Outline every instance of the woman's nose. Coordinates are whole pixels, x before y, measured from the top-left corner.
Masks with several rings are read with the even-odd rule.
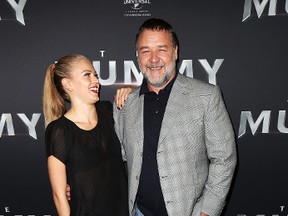
[[[93,83],[97,83],[98,85],[99,81],[98,76],[92,76],[92,81]]]

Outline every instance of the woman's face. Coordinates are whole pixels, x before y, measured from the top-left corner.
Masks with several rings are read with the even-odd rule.
[[[69,83],[69,87],[67,92],[68,93],[72,103],[74,102],[72,101],[79,101],[83,103],[93,104],[99,100],[99,87],[100,85],[98,76],[92,64],[89,60],[83,58],[72,64],[72,71],[71,69],[70,77],[67,82]]]

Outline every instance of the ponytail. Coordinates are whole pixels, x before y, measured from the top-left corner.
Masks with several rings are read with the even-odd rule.
[[[54,80],[55,80],[54,76],[58,76],[55,73],[56,69],[55,68],[55,64],[51,64],[48,68],[46,74],[44,83],[43,96],[43,110],[45,123],[45,127],[52,121],[57,119],[62,115],[64,114],[66,110],[64,98],[61,96],[55,85]]]
[[[83,55],[77,54],[73,54],[62,57],[58,60],[56,64],[51,64],[48,68],[46,74],[44,83],[43,96],[43,110],[45,122],[45,127],[52,121],[57,119],[63,115],[66,111],[65,100],[70,101],[69,95],[65,91],[62,85],[62,78],[70,78],[70,73],[73,67],[73,64],[77,62],[82,59],[90,60]]]

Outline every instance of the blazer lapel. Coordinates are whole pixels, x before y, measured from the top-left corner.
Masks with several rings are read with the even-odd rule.
[[[163,140],[167,135],[173,125],[175,119],[178,115],[181,110],[182,104],[183,103],[185,103],[187,93],[187,88],[185,88],[185,82],[184,84],[183,79],[184,77],[180,74],[178,74],[174,84],[171,90],[171,92],[167,103],[166,108],[163,119],[161,128],[159,140],[158,145],[158,149],[161,144]]]
[[[143,95],[139,97],[139,92],[137,91],[136,99],[133,102],[130,107],[130,111],[129,111],[131,114],[129,120],[132,121],[128,124],[131,124],[131,136],[135,142],[134,142],[138,147],[135,149],[141,149],[142,152],[143,150],[143,143],[144,137],[143,128],[144,124],[143,119],[144,113],[143,115],[144,103],[144,97]]]

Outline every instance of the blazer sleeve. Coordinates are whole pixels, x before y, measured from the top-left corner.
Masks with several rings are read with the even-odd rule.
[[[123,161],[126,161],[126,153],[123,144],[123,131],[124,113],[123,115],[124,110],[119,110],[117,107],[115,101],[113,104],[113,111],[114,125],[115,131],[118,137],[121,144],[121,149],[122,157]]]
[[[220,90],[216,85],[212,91],[210,97],[207,98],[204,118],[205,130],[205,142],[209,161],[210,161],[208,177],[202,195],[199,200],[195,209],[200,207],[201,211],[211,216],[219,216],[225,204],[225,200],[230,187],[237,160],[236,151],[235,137],[231,122],[223,100],[221,94]]]

